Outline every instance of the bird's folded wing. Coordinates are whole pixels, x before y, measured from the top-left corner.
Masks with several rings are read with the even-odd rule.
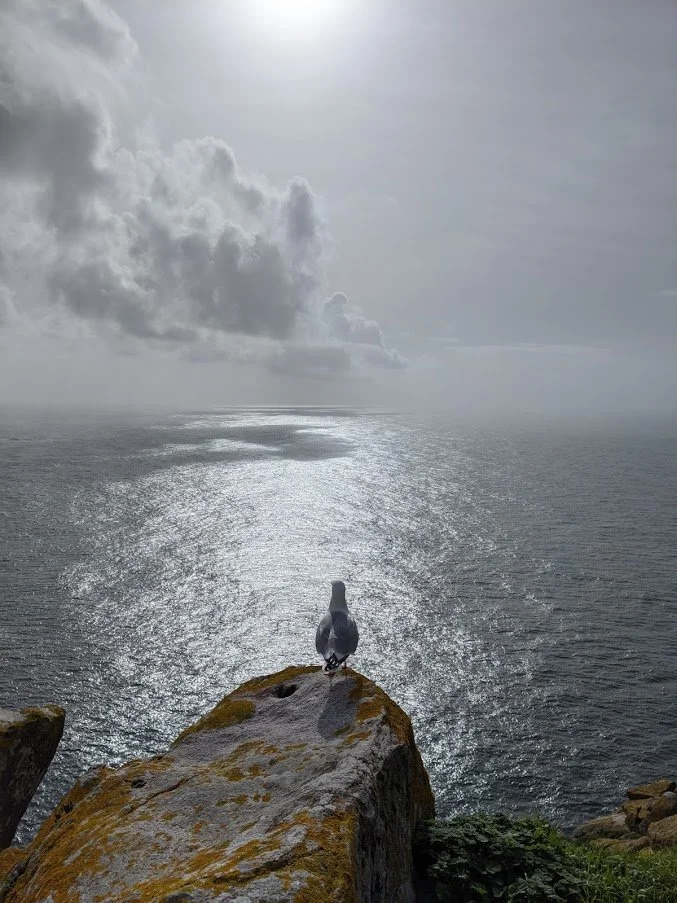
[[[356,651],[359,640],[359,634],[357,626],[352,617],[348,617],[348,645],[350,654],[352,654]]]
[[[316,633],[316,649],[319,654],[325,657],[328,651],[330,633],[332,626],[332,620],[331,616],[328,612],[321,620]]]
[[[350,616],[342,618],[335,618],[333,624],[333,635],[329,637],[330,643],[339,658],[343,659],[355,651],[357,644],[359,638],[356,625],[353,619]]]

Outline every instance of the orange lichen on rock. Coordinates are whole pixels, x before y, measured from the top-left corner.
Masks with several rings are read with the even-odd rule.
[[[293,901],[300,903],[329,899],[350,903],[405,903],[412,898],[412,836],[417,823],[433,814],[433,799],[407,716],[374,683],[350,670],[345,680],[329,681],[317,668],[299,667],[245,683],[179,736],[166,755],[113,768],[100,767],[84,776],[50,816],[27,852],[23,874],[14,873],[3,903],[83,903],[100,899],[112,903],[192,899],[205,901],[242,896],[248,900]]]
[[[16,847],[9,847],[0,851],[0,901],[2,898],[3,887],[9,882],[12,872],[18,869],[27,859],[28,854],[24,848]]]
[[[356,716],[356,722],[361,723],[376,718],[383,717],[388,725],[403,743],[414,744],[413,730],[410,719],[402,709],[375,683],[357,672],[349,671],[355,682],[355,686],[351,693],[352,698],[360,702]]]

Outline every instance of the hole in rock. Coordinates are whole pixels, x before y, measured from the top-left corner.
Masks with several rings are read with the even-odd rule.
[[[290,696],[295,693],[298,688],[296,684],[287,684],[283,683],[274,688],[273,694],[278,698],[286,698]]]

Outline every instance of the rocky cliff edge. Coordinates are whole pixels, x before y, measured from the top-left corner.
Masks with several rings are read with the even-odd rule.
[[[165,903],[271,903],[335,901],[342,903],[410,903],[414,898],[412,886],[412,839],[416,824],[434,814],[434,801],[407,715],[372,682],[351,670],[330,680],[315,667],[296,667],[245,683],[179,736],[167,753],[114,768],[101,766],[84,775],[44,824],[34,842],[24,851],[5,851],[5,883],[0,872],[0,901],[7,903],[93,903],[97,901],[161,901]]]
[[[0,708],[0,851],[11,843],[18,824],[43,777],[53,757],[63,732],[65,713],[61,707],[53,705],[16,710]]]

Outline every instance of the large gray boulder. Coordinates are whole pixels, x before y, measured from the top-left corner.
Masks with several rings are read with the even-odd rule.
[[[27,708],[20,711],[0,707],[0,850],[10,845],[18,824],[43,777],[54,755],[64,728],[65,712],[60,706],[48,705],[43,707]]]
[[[372,682],[353,671],[330,679],[314,667],[299,667],[246,683],[180,735],[167,753],[117,768],[100,767],[86,774],[64,798],[10,874],[3,897],[6,903],[153,901],[157,903],[271,903],[337,901],[341,903],[410,903],[413,899],[412,837],[418,822],[434,815],[434,802],[407,715]]]

